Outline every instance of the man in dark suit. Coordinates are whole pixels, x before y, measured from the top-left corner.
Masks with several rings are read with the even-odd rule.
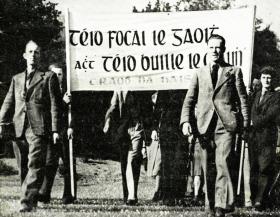
[[[66,92],[66,88],[65,81],[63,73],[63,67],[57,63],[54,63],[49,66],[49,70],[53,72],[57,75],[59,83],[60,91],[63,96],[62,109],[62,130],[61,141],[57,144],[49,144],[47,149],[46,166],[46,171],[43,184],[39,192],[38,200],[44,203],[49,203],[51,198],[51,191],[54,181],[56,173],[58,167],[59,157],[61,157],[63,164],[64,189],[63,191],[62,202],[64,204],[69,204],[74,202],[76,194],[76,178],[74,175],[74,190],[75,195],[72,196],[71,191],[70,165],[69,160],[69,140],[67,139],[73,138],[73,121],[71,121],[71,124],[68,128],[68,106],[71,102],[71,95]],[[76,169],[74,163],[74,171]]]
[[[191,118],[195,105],[197,105],[197,122],[198,132],[201,138],[205,139],[205,144],[210,144],[209,140],[213,140],[215,144],[215,160],[217,173],[216,177],[215,192],[211,192],[209,184],[208,177],[205,181],[206,192],[205,196],[205,208],[209,215],[213,217],[213,204],[215,207],[215,216],[224,216],[226,211],[232,210],[234,202],[234,194],[231,175],[229,169],[229,156],[235,140],[235,135],[238,129],[248,127],[248,114],[247,95],[240,68],[234,67],[224,62],[223,55],[225,51],[225,39],[219,35],[212,35],[207,42],[208,48],[207,59],[208,57],[208,65],[196,71],[190,83],[189,89],[183,104],[180,123],[182,127],[183,134],[188,136],[192,134]],[[242,119],[244,123],[240,123]],[[215,206],[213,203],[215,200]]]
[[[138,201],[137,195],[138,183],[139,179],[142,156],[141,152],[143,143],[143,123],[140,105],[140,102],[137,96],[136,92],[126,91],[115,91],[111,100],[111,105],[106,114],[105,120],[104,133],[107,133],[113,122],[115,122],[112,130],[114,143],[119,144],[120,148],[120,155],[123,191],[124,202],[128,205],[136,205]]]
[[[184,199],[186,188],[186,170],[187,164],[186,159],[187,157],[185,149],[185,142],[181,131],[179,127],[181,108],[185,94],[185,91],[172,91],[158,91],[156,97],[154,105],[154,109],[151,113],[152,119],[151,132],[152,130],[151,136],[153,140],[158,140],[160,148],[157,152],[160,152],[161,160],[158,174],[160,178],[158,181],[159,190],[155,193],[153,200],[169,206],[179,205],[180,206],[186,206]]]
[[[58,125],[59,121],[61,99],[58,80],[55,73],[39,71],[38,67],[40,58],[40,48],[37,43],[31,40],[26,45],[23,56],[27,64],[27,69],[23,72],[18,74],[13,77],[9,90],[6,96],[0,112],[0,136],[2,132],[3,125],[13,122],[17,139],[17,150],[15,150],[18,162],[21,181],[21,187],[22,191],[20,212],[29,212],[37,206],[37,197],[39,189],[43,181],[45,170],[46,154],[47,146],[52,135],[54,144],[58,141],[59,137],[58,133],[59,129]]]
[[[261,71],[261,77],[260,79],[262,87],[255,95],[254,99],[252,103],[251,114],[252,126],[254,134],[254,144],[251,144],[250,150],[251,164],[251,170],[252,180],[257,179],[255,183],[252,183],[254,188],[254,184],[257,188],[254,192],[253,198],[255,202],[255,208],[258,210],[262,209],[266,205],[270,205],[267,203],[268,199],[267,196],[270,184],[268,183],[272,184],[272,180],[274,173],[274,163],[276,151],[277,135],[277,126],[278,118],[280,111],[280,94],[273,90],[273,82],[275,71],[272,67],[264,67]]]

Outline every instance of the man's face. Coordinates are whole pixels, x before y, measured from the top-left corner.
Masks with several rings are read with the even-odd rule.
[[[62,68],[57,67],[53,67],[52,70],[55,74],[56,73],[57,76],[60,84],[62,84],[63,78],[63,72]]]
[[[23,56],[27,63],[27,65],[34,67],[35,67],[39,64],[40,56],[40,50],[39,46],[34,42],[33,41],[29,42],[26,46],[25,53],[24,52]]]
[[[221,39],[217,39],[213,38],[214,39],[210,39],[210,41],[208,43],[208,50],[207,54],[209,62],[212,63],[217,63],[221,60],[223,59],[223,55],[225,50],[225,48],[222,43],[222,41]]]
[[[272,81],[271,75],[267,74],[262,74],[261,77],[261,83],[263,88],[267,89],[271,87]]]

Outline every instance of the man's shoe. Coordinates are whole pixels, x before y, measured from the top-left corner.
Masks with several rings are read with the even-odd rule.
[[[38,201],[43,203],[46,204],[50,203],[50,196],[49,195],[47,196],[48,195],[39,194],[38,193],[37,198]]]
[[[152,202],[158,202],[160,200],[160,196],[158,190],[156,193],[155,191],[153,198],[152,197]]]
[[[262,211],[262,206],[261,202],[255,202],[254,209],[257,211]]]
[[[175,205],[183,207],[187,207],[188,206],[184,199],[175,199]]]
[[[175,206],[176,204],[175,199],[173,198],[167,198],[163,200],[163,205],[170,206]]]
[[[191,202],[192,205],[194,206],[198,206],[199,204],[199,200],[198,196],[194,196],[194,197]]]
[[[20,208],[19,211],[20,212],[31,212],[33,209],[33,207],[25,203],[22,203]]]
[[[73,204],[75,200],[76,199],[71,196],[66,196],[68,197],[63,197],[62,199],[62,203],[65,205],[69,204]]]
[[[217,207],[215,211],[215,217],[224,217],[225,215],[225,210],[223,208]]]
[[[134,206],[137,205],[138,201],[135,199],[129,199],[126,201],[126,205],[130,206]]]
[[[206,211],[205,209],[206,216],[209,217],[215,217],[214,211],[209,209],[207,209]]]

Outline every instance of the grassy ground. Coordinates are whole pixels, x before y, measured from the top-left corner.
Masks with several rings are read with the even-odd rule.
[[[107,217],[116,216],[130,216],[134,217],[143,216],[183,216],[200,217],[204,216],[203,207],[173,207],[161,206],[150,202],[153,192],[154,183],[152,179],[146,177],[143,169],[142,169],[139,188],[139,205],[134,207],[124,206],[121,199],[122,197],[121,178],[119,162],[108,160],[97,160],[91,161],[87,164],[83,163],[78,159],[77,164],[77,170],[80,177],[78,183],[78,200],[75,204],[67,205],[62,205],[61,200],[63,185],[63,179],[57,175],[54,185],[51,203],[47,205],[39,203],[39,205],[36,212],[22,214],[18,214],[20,193],[19,180],[16,174],[9,175],[5,174],[0,175],[0,216],[19,216],[46,217],[61,216],[65,217],[76,216],[80,217],[95,216]],[[239,208],[232,214],[226,216],[280,216],[279,211],[263,212],[262,213]],[[14,159],[1,159],[9,166],[16,168],[16,164]]]

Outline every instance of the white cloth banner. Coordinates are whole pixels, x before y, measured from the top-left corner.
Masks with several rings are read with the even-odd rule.
[[[65,33],[69,44],[69,50],[65,51],[70,53],[70,63],[71,91],[94,90],[100,91],[117,90],[155,90],[178,89],[188,89],[190,79],[195,69],[207,64],[207,49],[206,40],[213,34],[221,34],[226,40],[225,61],[242,68],[245,84],[248,85],[250,78],[252,63],[252,52],[254,32],[254,24],[255,8],[244,8],[244,9],[167,13],[137,13],[116,15],[112,14],[92,14],[73,11],[69,12],[69,33]]]

